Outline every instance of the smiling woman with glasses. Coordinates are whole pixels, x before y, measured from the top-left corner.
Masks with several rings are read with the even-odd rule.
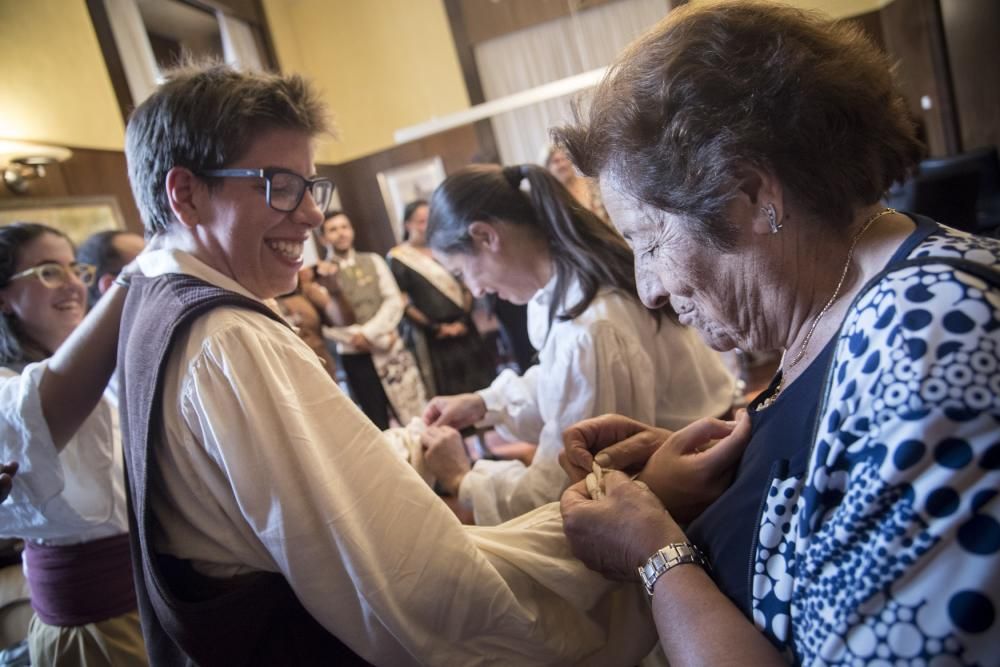
[[[62,232],[37,223],[17,223],[0,228],[0,472],[9,476],[10,494],[0,507],[0,536],[25,539],[24,559],[35,612],[27,637],[34,664],[143,665],[147,663],[135,603],[129,552],[120,438],[114,417],[115,397],[103,395],[115,365],[118,328],[126,286],[114,283],[88,315],[86,285],[94,281],[94,266],[76,262],[74,246]]]
[[[224,178],[264,178],[266,183],[266,200],[269,207],[280,212],[291,212],[297,209],[303,199],[305,191],[309,190],[318,209],[325,212],[330,201],[335,187],[331,180],[323,177],[306,178],[290,170],[279,168],[265,168],[261,169],[216,169],[200,171],[201,176]]]

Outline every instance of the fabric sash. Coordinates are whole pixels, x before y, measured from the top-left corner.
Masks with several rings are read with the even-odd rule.
[[[24,553],[32,606],[40,619],[48,625],[64,627],[79,626],[106,620],[137,609],[134,586],[128,533],[79,544],[55,546],[26,541]]]
[[[437,261],[418,250],[408,245],[398,245],[390,250],[389,254],[392,258],[402,262],[423,277],[440,292],[459,307],[464,309],[464,295],[461,284]]]

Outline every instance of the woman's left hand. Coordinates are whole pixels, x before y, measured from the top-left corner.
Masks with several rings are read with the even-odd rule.
[[[734,423],[708,418],[701,419],[674,433],[653,453],[637,478],[646,483],[677,520],[685,524],[696,518],[730,486],[743,452],[749,443],[751,432],[751,422],[745,411]]]
[[[590,568],[611,579],[622,581],[629,581],[638,579],[637,569],[654,553],[665,545],[686,540],[683,532],[657,498],[644,483],[632,481],[625,473],[609,469],[603,476],[604,496],[597,500],[591,499],[584,480],[571,486],[563,493],[560,506],[564,524],[564,530],[574,555]]]

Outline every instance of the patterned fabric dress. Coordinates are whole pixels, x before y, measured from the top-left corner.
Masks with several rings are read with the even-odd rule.
[[[928,263],[895,262],[855,299],[839,334],[806,372],[823,371],[818,416],[807,435],[794,425],[792,435],[800,438],[798,451],[771,451],[767,443],[751,443],[747,458],[772,464],[759,493],[749,559],[728,565],[711,516],[691,524],[729,575],[719,572],[720,586],[794,662],[809,665],[1000,665],[1000,342],[1000,242],[955,232],[923,218],[907,246],[909,259],[936,258]],[[771,407],[754,415],[755,422],[780,406],[781,396]],[[793,386],[798,393],[809,384],[805,372]],[[729,514],[730,525],[742,523],[740,517]]]

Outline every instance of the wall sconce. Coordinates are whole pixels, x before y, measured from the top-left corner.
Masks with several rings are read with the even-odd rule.
[[[0,166],[3,170],[3,181],[8,190],[16,194],[23,194],[27,192],[31,181],[45,176],[45,166],[68,160],[72,156],[72,152],[65,148],[25,142],[0,140]]]

